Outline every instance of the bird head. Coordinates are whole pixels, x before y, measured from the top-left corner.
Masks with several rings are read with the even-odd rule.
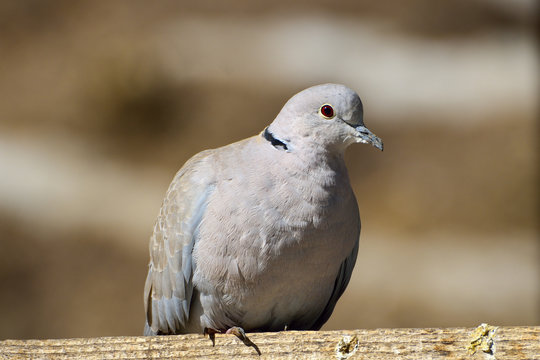
[[[382,140],[365,127],[363,120],[363,105],[357,93],[343,85],[335,84],[324,84],[308,88],[294,95],[284,106],[272,124],[268,127],[268,131],[288,145],[290,149],[306,147],[321,146],[325,148],[344,151],[351,143],[363,143],[370,144],[382,151],[383,147]]]

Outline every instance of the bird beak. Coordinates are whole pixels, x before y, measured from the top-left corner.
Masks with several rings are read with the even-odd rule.
[[[368,129],[365,126],[361,125],[354,128],[357,132],[357,142],[363,143],[366,144],[370,144],[375,147],[382,151],[383,151],[383,143],[381,139],[374,134]]]

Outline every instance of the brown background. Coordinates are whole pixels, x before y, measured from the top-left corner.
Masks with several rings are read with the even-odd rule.
[[[366,124],[386,142],[384,154],[366,146],[353,146],[346,155],[363,222],[359,259],[350,285],[325,329],[343,328],[472,326],[484,321],[498,325],[539,325],[540,302],[537,105],[538,75],[535,2],[486,0],[382,2],[376,5],[369,1],[277,1],[261,4],[240,0],[224,2],[148,1],[3,1],[0,11],[0,338],[45,338],[141,334],[143,323],[142,289],[147,265],[147,242],[165,190],[177,169],[194,153],[261,132],[292,94],[310,85],[326,82],[342,82],[358,91],[364,102]]]

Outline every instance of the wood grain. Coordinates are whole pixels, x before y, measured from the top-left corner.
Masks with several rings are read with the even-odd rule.
[[[33,340],[8,340],[0,341],[0,359],[168,359],[220,359],[224,358],[245,359],[421,359],[540,359],[540,327],[493,327],[486,326],[475,328],[455,328],[391,329],[324,331],[290,331],[275,333],[253,333],[248,335],[259,347],[263,355],[259,357],[252,348],[247,347],[231,335],[217,335],[215,348],[203,335],[187,335],[148,337],[115,337]]]

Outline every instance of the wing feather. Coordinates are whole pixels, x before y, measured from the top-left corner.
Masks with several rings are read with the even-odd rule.
[[[145,335],[166,334],[173,334],[181,332],[189,320],[190,305],[193,292],[193,285],[192,280],[194,269],[192,258],[192,251],[198,236],[197,230],[205,211],[209,197],[214,188],[213,173],[208,160],[211,150],[198,154],[189,160],[178,172],[170,185],[155,223],[154,230],[150,240],[150,260],[144,295],[146,316]]]
[[[331,315],[338,300],[345,290],[350,280],[356,260],[359,248],[359,242],[358,239],[351,253],[344,261],[341,265],[335,283],[333,291],[329,300],[321,315],[320,316],[311,328],[311,330],[318,330],[327,322]]]

